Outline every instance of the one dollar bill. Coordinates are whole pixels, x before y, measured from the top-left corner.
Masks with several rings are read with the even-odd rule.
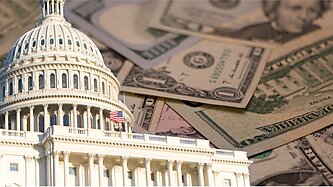
[[[124,65],[118,74],[118,78],[121,84],[121,90],[129,92],[154,95],[162,97],[178,99],[204,103],[242,108],[245,108],[253,93],[258,83],[269,54],[270,50],[262,47],[231,44],[203,40],[182,51],[165,62],[150,69],[143,69],[128,61]]]
[[[201,133],[212,141],[217,146],[221,148],[229,148],[240,149],[248,151],[248,155],[252,155],[287,143],[311,133],[324,127],[332,123],[333,115],[333,37],[332,28],[331,28],[314,33],[308,37],[298,39],[297,42],[287,44],[273,51],[271,59],[266,66],[263,75],[255,92],[245,111],[233,108],[222,107],[207,105],[196,107],[199,105],[185,105],[181,102],[168,102],[168,104]]]

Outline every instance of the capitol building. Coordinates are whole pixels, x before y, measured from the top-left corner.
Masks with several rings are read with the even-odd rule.
[[[74,28],[65,20],[63,10],[65,0],[40,0],[42,15],[41,19],[35,28],[27,32],[18,39],[10,51],[3,67],[0,71],[0,86],[0,186],[250,186],[248,166],[252,163],[246,156],[246,152],[211,148],[207,140],[140,134],[130,132],[135,121],[132,113],[123,102],[118,99],[120,84],[109,68],[104,63],[101,53],[91,39],[81,32]]]

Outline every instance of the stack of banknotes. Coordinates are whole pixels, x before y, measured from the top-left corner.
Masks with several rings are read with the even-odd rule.
[[[226,0],[179,1],[123,0],[72,0],[67,2],[65,13],[66,19],[93,39],[101,51],[106,64],[120,81],[122,93],[120,97],[133,112],[135,119],[134,132],[207,139],[211,142],[212,147],[247,151],[249,158],[255,162],[250,167],[250,179],[252,185],[333,185],[333,21],[333,3],[329,0]],[[30,22],[34,23],[39,11],[31,1],[14,1],[0,2],[0,61],[4,60],[12,38],[27,30]],[[11,3],[29,12],[29,17],[22,12],[3,13],[2,9],[10,10]],[[7,23],[11,28],[1,27]],[[11,14],[10,19],[5,18],[7,14]],[[10,32],[15,29],[18,33]]]

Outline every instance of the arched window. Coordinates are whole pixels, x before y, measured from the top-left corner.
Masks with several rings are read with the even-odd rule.
[[[66,73],[63,73],[62,76],[62,88],[67,88],[67,77]]]
[[[38,119],[39,119],[39,124],[38,122],[39,126],[39,132],[44,132],[44,116],[42,115],[40,115]]]
[[[94,79],[94,91],[97,92],[98,92],[98,90],[97,79]]]
[[[84,78],[84,88],[85,90],[89,90],[89,83],[88,78],[86,75]]]
[[[74,89],[78,89],[78,77],[75,73],[73,76],[73,81]]]
[[[13,82],[10,82],[9,85],[9,95],[13,95]]]
[[[28,78],[28,90],[32,90],[33,88],[33,78],[31,74]]]
[[[79,128],[83,128],[82,121],[82,119],[80,115],[77,115],[77,127]]]
[[[50,126],[52,126],[56,125],[56,115],[54,114],[53,113],[50,117]]]
[[[50,76],[50,88],[56,88],[55,75],[53,72]]]
[[[44,75],[40,74],[39,77],[39,89],[44,89],[45,88],[44,81]]]
[[[69,115],[67,114],[66,113],[63,117],[63,125],[65,126],[69,126]]]
[[[6,96],[5,87],[4,85],[2,88],[2,96],[5,97]]]
[[[23,88],[23,84],[22,79],[21,77],[18,81],[18,92],[21,93],[22,93]]]
[[[106,83],[102,82],[102,93],[105,94],[105,84]]]
[[[32,130],[30,128],[30,117],[27,117],[26,122],[26,127],[27,131],[28,131]]]

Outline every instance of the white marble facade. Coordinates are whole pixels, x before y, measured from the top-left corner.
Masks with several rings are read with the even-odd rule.
[[[247,159],[246,152],[216,149],[209,146],[209,141],[204,140],[131,133],[131,128],[134,122],[133,116],[125,104],[118,100],[119,88],[119,82],[109,69],[104,65],[102,56],[95,44],[83,33],[71,27],[63,16],[63,7],[66,0],[41,0],[42,19],[36,28],[29,31],[17,40],[9,54],[4,66],[0,71],[0,148],[0,186],[144,186],[250,186],[248,165],[252,162]],[[109,118],[110,111],[124,111],[125,123],[114,123]]]

